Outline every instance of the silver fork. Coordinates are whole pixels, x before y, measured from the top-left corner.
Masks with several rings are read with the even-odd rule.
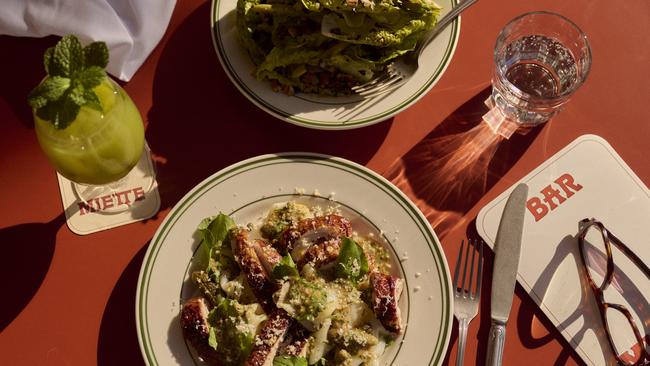
[[[414,75],[419,66],[419,59],[423,51],[430,42],[443,30],[464,10],[479,0],[461,0],[461,2],[442,18],[438,21],[436,25],[417,46],[413,51],[407,53],[387,66],[386,71],[376,78],[365,83],[352,88],[352,91],[364,97],[370,97],[393,90],[403,84]]]
[[[462,240],[454,275],[454,284],[455,288],[454,295],[454,314],[459,323],[459,329],[457,357],[456,366],[463,365],[468,326],[471,320],[477,315],[480,295],[483,258],[483,242],[478,240],[470,241],[468,239],[464,257],[463,254],[465,241]],[[479,254],[477,264],[475,267],[475,257],[477,250]],[[467,278],[467,271],[468,263],[470,268],[469,277]],[[463,268],[462,273],[462,277],[459,277],[461,264]],[[474,279],[474,270],[477,266],[477,273]],[[471,289],[474,282],[475,288]],[[466,287],[466,279],[468,280]]]

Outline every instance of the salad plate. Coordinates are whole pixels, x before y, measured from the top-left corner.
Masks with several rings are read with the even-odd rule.
[[[405,84],[390,92],[367,98],[356,95],[331,97],[312,94],[298,93],[292,96],[273,91],[269,81],[256,79],[254,72],[255,67],[247,51],[238,39],[237,20],[237,0],[213,0],[211,8],[211,26],[213,43],[218,57],[227,75],[240,92],[261,109],[280,119],[303,127],[329,130],[358,128],[386,120],[412,105],[427,93],[441,77],[450,62],[458,42],[460,27],[460,17],[438,35],[425,49],[421,57],[427,60]],[[459,0],[439,0],[435,2],[442,8],[440,18],[452,8]]]
[[[450,339],[453,313],[452,289],[448,266],[440,242],[422,214],[402,192],[382,177],[362,166],[344,159],[308,153],[286,153],[254,157],[221,170],[199,184],[183,197],[165,218],[150,243],[141,268],[136,297],[136,323],[141,351],[147,365],[204,365],[184,338],[180,320],[180,313],[183,303],[197,292],[190,279],[195,256],[201,242],[196,229],[203,219],[221,213],[228,214],[239,225],[259,220],[262,214],[275,204],[292,201],[311,206],[334,207],[351,221],[354,231],[375,236],[391,257],[393,274],[402,279],[404,288],[398,304],[402,315],[403,330],[397,339],[387,347],[381,359],[381,365],[441,365]]]

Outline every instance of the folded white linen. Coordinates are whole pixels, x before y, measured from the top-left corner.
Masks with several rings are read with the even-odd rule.
[[[110,61],[107,68],[108,72],[121,80],[128,81],[143,63],[161,39],[169,23],[176,0],[2,0],[0,11],[0,35],[35,37],[74,34],[85,44],[95,41],[105,41],[110,51]]]

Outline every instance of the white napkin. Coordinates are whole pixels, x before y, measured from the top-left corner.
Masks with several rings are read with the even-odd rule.
[[[95,41],[103,41],[107,43],[110,53],[110,61],[107,68],[108,72],[121,80],[128,81],[135,73],[161,39],[169,23],[176,0],[7,0],[2,0],[0,15],[0,35],[39,37],[51,35],[63,36],[69,34],[74,34],[85,44]]]

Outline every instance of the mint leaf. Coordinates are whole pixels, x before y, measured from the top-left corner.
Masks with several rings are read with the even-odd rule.
[[[345,236],[342,240],[342,246],[337,259],[336,268],[336,277],[356,281],[365,275],[369,271],[367,259],[361,247],[353,240]]]
[[[53,70],[50,70],[50,76],[61,76],[72,77],[82,69],[84,63],[83,50],[80,41],[75,36],[67,35],[58,42],[54,48],[53,57]]]
[[[102,112],[100,100],[93,90],[97,86],[101,84],[107,76],[104,68],[108,62],[108,50],[104,42],[94,42],[84,48],[74,35],[66,35],[54,47],[50,47],[45,51],[43,61],[44,67],[48,75],[41,84],[32,90],[28,97],[28,103],[35,111],[39,118],[50,121],[57,129],[63,129],[75,120],[81,107],[85,106]]]
[[[103,112],[103,108],[99,99],[93,90],[84,89],[84,98],[86,101],[85,106],[89,107],[97,111],[102,112]]]
[[[274,279],[279,280],[283,279],[287,277],[299,277],[299,273],[297,267],[292,258],[290,254],[285,255],[287,256],[282,257],[278,264],[275,265],[272,270],[272,275]]]
[[[40,108],[46,105],[48,101],[55,101],[63,96],[70,85],[70,79],[58,76],[49,77],[33,90],[28,97],[28,102],[32,108]]]
[[[81,107],[82,106],[86,103],[85,94],[86,94],[86,90],[82,84],[77,83],[70,91],[68,97],[73,103]]]
[[[82,70],[78,75],[78,80],[86,89],[91,89],[99,85],[103,81],[106,76],[104,69],[98,66],[91,66]]]
[[[65,95],[61,103],[61,108],[57,109],[55,113],[53,122],[56,128],[63,129],[67,127],[76,117],[80,109],[80,105],[76,104],[70,97],[65,97]]]
[[[47,105],[48,101],[46,97],[37,94],[33,95],[30,92],[30,96],[28,98],[28,103],[32,108],[37,109],[44,107]]]
[[[54,47],[49,47],[46,51],[44,55],[44,61],[43,59],[45,69],[47,74],[52,75],[54,75],[54,72],[49,71],[52,69],[53,70],[52,66],[53,60]]]
[[[54,119],[55,110],[60,103],[61,102],[58,101],[54,102],[49,102],[45,105],[41,107],[40,107],[36,110],[36,114],[40,119],[49,121],[53,121]]]
[[[76,117],[79,111],[80,106],[73,102],[68,95],[65,95],[58,100],[48,102],[45,106],[38,109],[36,113],[38,117],[44,120],[48,120],[58,129],[63,129],[69,125]]]
[[[274,358],[273,362],[273,366],[308,366],[308,363],[306,358],[297,356],[278,356]]]
[[[109,61],[109,52],[107,46],[104,42],[93,42],[83,48],[84,59],[84,63],[85,67],[95,66],[104,69],[107,65]]]

